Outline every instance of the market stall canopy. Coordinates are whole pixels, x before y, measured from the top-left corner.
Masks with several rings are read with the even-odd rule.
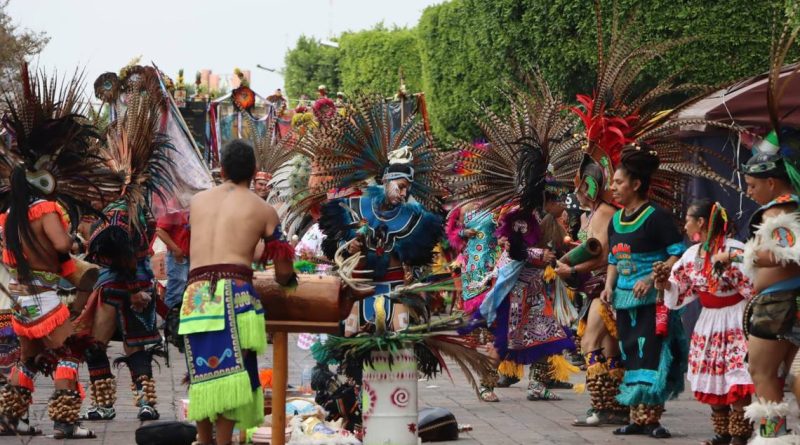
[[[713,92],[686,109],[679,115],[679,119],[703,118],[728,123],[734,122],[747,127],[757,127],[767,130],[770,126],[766,100],[768,80],[768,73],[766,73],[740,81],[726,88]],[[784,96],[780,102],[781,124],[800,128],[800,74],[794,72],[800,69],[800,62],[784,66],[781,72],[781,82],[790,82],[785,88]]]

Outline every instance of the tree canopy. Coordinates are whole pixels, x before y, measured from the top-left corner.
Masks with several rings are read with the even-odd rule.
[[[39,53],[49,41],[49,37],[43,32],[35,32],[27,29],[21,28],[13,22],[12,18],[8,15],[7,8],[9,0],[0,1],[0,74],[4,77],[17,72],[21,63],[25,58]]]
[[[285,57],[285,89],[290,98],[298,98],[303,94],[307,94],[313,98],[318,86],[323,83],[331,93],[341,89],[339,60],[340,56],[339,49],[322,45],[313,37],[301,36],[298,40],[295,47],[288,51]]]

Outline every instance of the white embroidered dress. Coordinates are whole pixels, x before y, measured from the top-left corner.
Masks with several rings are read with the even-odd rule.
[[[701,402],[714,405],[727,405],[755,392],[745,361],[747,346],[742,324],[746,303],[753,295],[752,282],[739,263],[734,263],[723,272],[714,291],[710,292],[708,280],[703,271],[704,259],[698,255],[701,244],[695,244],[688,249],[674,266],[670,277],[671,289],[664,292],[665,304],[669,309],[678,309],[700,298],[703,307],[691,338],[687,377],[696,398]],[[742,252],[744,244],[736,240],[726,238],[725,251]]]

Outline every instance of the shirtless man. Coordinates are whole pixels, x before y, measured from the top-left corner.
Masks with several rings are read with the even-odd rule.
[[[274,254],[275,250],[292,252],[291,247],[280,238],[278,214],[273,208],[248,189],[256,170],[256,163],[253,147],[241,140],[234,140],[224,148],[221,155],[221,174],[224,180],[221,185],[197,194],[192,200],[190,210],[191,239],[190,254],[192,261],[188,287],[184,295],[179,334],[184,336],[190,379],[188,419],[197,421],[199,444],[228,444],[235,424],[242,430],[259,425],[263,420],[263,397],[257,374],[257,355],[263,353],[266,347],[263,310],[259,297],[251,283],[252,273],[251,267],[254,251],[260,240],[265,239],[267,255],[274,263],[276,282],[288,286],[295,278],[290,255]],[[216,425],[216,442],[211,438]]]
[[[800,344],[800,322],[797,315],[797,297],[800,293],[800,247],[797,242],[800,231],[800,200],[787,172],[789,163],[795,161],[783,157],[784,146],[795,146],[800,138],[800,131],[786,129],[780,136],[780,153],[757,153],[743,167],[749,197],[762,206],[753,215],[750,221],[751,238],[745,246],[744,267],[751,270],[756,294],[745,312],[745,331],[748,335],[749,369],[758,399],[746,408],[746,415],[757,427],[759,442],[796,443],[787,436],[786,417],[790,409],[783,401],[783,380],[778,378],[781,365],[792,362]],[[742,260],[731,253],[717,254],[714,260],[723,262]]]
[[[608,193],[603,193],[598,185],[605,183],[602,169],[592,161],[586,160],[582,166],[577,188],[575,192],[581,207],[591,209],[586,227],[581,229],[577,238],[582,242],[590,238],[596,238],[602,245],[602,253],[595,259],[573,266],[558,262],[556,272],[564,281],[573,282],[580,276],[588,277],[581,285],[582,291],[586,293],[588,301],[578,329],[581,334],[581,349],[585,356],[587,368],[587,386],[591,399],[591,408],[585,418],[577,419],[573,422],[573,426],[596,426],[612,423],[624,424],[628,409],[615,402],[617,390],[622,378],[622,370],[619,366],[619,350],[613,313],[610,307],[597,298],[605,285],[608,250],[608,226],[616,209],[610,204],[611,200]]]

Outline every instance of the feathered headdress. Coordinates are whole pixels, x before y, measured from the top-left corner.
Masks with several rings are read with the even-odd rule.
[[[321,97],[314,102],[312,106],[313,115],[319,123],[323,125],[327,124],[336,113],[336,106],[334,102],[330,99],[326,97]]]
[[[754,176],[773,176],[777,173],[781,175],[783,169],[796,193],[800,193],[800,129],[786,127],[781,124],[780,103],[786,89],[800,69],[800,65],[781,80],[781,75],[787,55],[800,32],[800,26],[791,24],[795,23],[800,5],[793,3],[787,10],[788,17],[779,35],[773,39],[770,51],[770,69],[768,77],[767,100],[767,107],[770,119],[771,129],[767,136],[753,147],[753,155],[744,166],[743,170],[746,174]]]
[[[308,209],[325,200],[328,191],[356,187],[372,180],[381,183],[390,166],[390,153],[404,147],[412,155],[407,165],[413,170],[413,181],[412,196],[422,205],[432,211],[439,210],[444,192],[441,175],[437,169],[438,148],[420,120],[411,115],[397,127],[393,128],[392,110],[386,100],[377,95],[361,95],[353,100],[352,107],[344,114],[337,114],[332,117],[329,124],[308,133],[296,144],[295,151],[312,159],[318,168],[312,175],[323,179],[321,183],[310,189],[307,197],[299,203],[294,213],[304,214]]]
[[[448,182],[452,192],[451,201],[462,206],[472,202],[480,201],[483,207],[493,211],[506,204],[517,203],[529,209],[541,206],[547,182],[567,184],[576,173],[580,159],[578,141],[571,136],[578,119],[574,115],[562,112],[564,105],[551,91],[540,74],[536,72],[526,93],[516,88],[506,95],[510,103],[510,116],[500,116],[485,107],[481,107],[481,114],[476,120],[488,143],[484,145],[475,145],[465,141],[457,141],[455,149],[444,161],[445,169],[451,171]]]
[[[275,176],[276,172],[296,156],[291,147],[296,141],[298,136],[293,132],[288,132],[282,137],[276,129],[277,118],[268,119],[266,129],[262,131],[257,128],[254,121],[249,116],[242,119],[249,128],[250,133],[253,137],[254,149],[256,157],[258,174],[265,174],[263,179],[272,180]]]
[[[3,138],[0,148],[0,197],[4,210],[9,206],[12,173],[16,168],[23,173],[33,196],[59,201],[69,212],[75,222],[80,211],[92,211],[93,207],[100,209],[107,202],[114,199],[120,188],[120,178],[103,166],[108,156],[99,141],[99,136],[88,118],[83,115],[83,106],[80,97],[82,86],[82,76],[77,75],[63,85],[59,85],[55,77],[48,78],[44,72],[33,76],[25,63],[22,67],[19,89],[4,92],[3,100],[7,111],[2,123],[9,138]]]
[[[147,242],[145,222],[142,215],[152,215],[153,197],[158,197],[162,203],[166,203],[173,196],[175,181],[172,175],[174,166],[169,151],[175,149],[166,135],[159,132],[163,99],[161,90],[158,86],[158,74],[154,71],[143,70],[129,75],[122,85],[127,95],[125,99],[126,105],[124,112],[108,126],[106,137],[109,155],[107,166],[123,178],[123,184],[116,201],[106,208],[105,213],[110,217],[121,212],[126,215],[121,219],[117,218],[97,228],[90,241],[90,250],[105,226],[124,225],[131,236],[138,235]]]
[[[124,114],[110,125],[107,134],[107,143],[111,158],[110,167],[123,175],[125,179],[121,196],[126,201],[130,214],[138,214],[141,207],[151,208],[152,199],[155,195],[163,202],[167,202],[174,192],[174,180],[172,173],[173,162],[169,155],[169,151],[174,149],[168,137],[159,131],[160,124],[161,90],[150,83],[159,81],[154,77],[149,76],[136,82],[141,82],[136,93],[127,95],[127,108]],[[157,90],[157,93],[144,93]]]
[[[29,218],[29,205],[38,199],[56,201],[67,211],[74,229],[82,212],[96,212],[117,195],[121,184],[120,178],[103,166],[107,156],[99,142],[96,130],[82,112],[81,98],[82,76],[77,75],[60,87],[55,77],[49,78],[44,74],[31,75],[27,65],[23,63],[17,88],[4,92],[3,98],[7,112],[2,122],[6,134],[0,145],[0,202],[3,211],[8,210],[4,239],[6,246],[16,260],[21,276],[29,277],[30,268],[22,249],[23,244],[39,251],[43,246],[34,237]]]
[[[237,76],[240,85],[231,92],[231,97],[234,108],[238,111],[241,112],[251,113],[256,103],[256,93],[250,88],[248,79],[239,68],[235,68],[233,73]]]
[[[159,131],[162,102],[161,91],[157,86],[158,78],[147,72],[142,72],[142,76],[129,77],[130,84],[122,83],[127,94],[125,111],[108,128],[106,138],[110,158],[107,163],[110,169],[124,178],[121,191],[116,201],[107,206],[104,212],[108,220],[99,224],[94,230],[89,243],[89,254],[95,262],[107,265],[118,265],[125,260],[118,255],[131,247],[141,250],[149,245],[150,238],[153,198],[157,197],[165,204],[174,193],[175,182],[172,173],[174,166],[169,154],[174,148],[167,136]]]
[[[736,130],[735,126],[702,119],[675,119],[678,114],[711,90],[707,87],[691,83],[676,83],[677,73],[668,76],[652,88],[637,95],[635,85],[641,73],[649,63],[672,50],[695,39],[681,38],[655,43],[642,41],[643,34],[634,14],[630,14],[621,25],[616,9],[613,13],[610,40],[606,47],[600,2],[596,0],[598,60],[596,85],[592,95],[578,95],[577,100],[582,105],[571,109],[581,119],[585,130],[581,136],[585,156],[575,185],[581,186],[584,182],[589,191],[596,191],[594,195],[610,203],[610,179],[619,163],[623,146],[646,141],[660,159],[660,169],[654,174],[651,190],[651,199],[661,205],[674,210],[681,206],[683,191],[689,177],[703,177],[735,189],[735,185],[711,170],[702,155],[720,156],[705,148],[681,142],[676,136],[681,127],[700,124]],[[673,108],[664,109],[656,103],[668,96],[695,94]],[[598,170],[603,173],[595,176]]]

